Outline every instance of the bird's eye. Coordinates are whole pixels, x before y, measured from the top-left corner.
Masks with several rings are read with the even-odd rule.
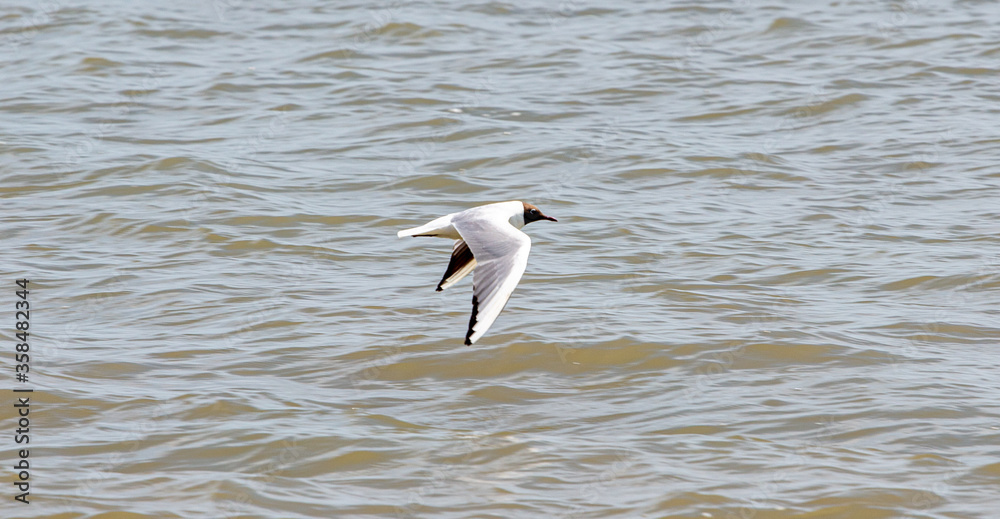
[[[530,212],[530,214],[534,215],[538,213],[539,212],[535,209],[531,209]]]

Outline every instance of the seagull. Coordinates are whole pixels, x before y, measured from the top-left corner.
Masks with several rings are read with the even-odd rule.
[[[518,201],[509,201],[475,207],[438,218],[424,225],[399,231],[396,236],[437,237],[455,240],[450,262],[436,290],[441,291],[450,287],[476,269],[473,286],[472,312],[465,340],[465,345],[471,345],[484,335],[502,311],[525,270],[531,243],[530,237],[519,230],[529,223],[540,220],[558,221],[555,218],[545,215],[534,205]]]

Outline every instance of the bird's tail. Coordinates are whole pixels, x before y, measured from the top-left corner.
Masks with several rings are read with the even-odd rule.
[[[423,233],[434,230],[434,227],[429,225],[425,225],[413,228],[402,230],[397,232],[397,237],[401,238],[408,236],[417,236]]]
[[[435,236],[449,227],[450,221],[449,216],[445,216],[434,220],[426,224],[397,232],[397,237],[401,238],[407,236]]]

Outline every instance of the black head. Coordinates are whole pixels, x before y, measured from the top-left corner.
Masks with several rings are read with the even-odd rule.
[[[543,220],[557,221],[555,218],[545,215],[535,206],[531,204],[522,202],[524,209],[523,217],[525,225],[534,221]]]

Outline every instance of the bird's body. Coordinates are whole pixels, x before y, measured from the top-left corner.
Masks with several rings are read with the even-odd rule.
[[[455,240],[451,260],[444,276],[438,286],[438,291],[448,288],[474,270],[473,308],[465,343],[471,345],[486,332],[503,309],[525,270],[531,242],[529,237],[519,230],[526,224],[539,220],[557,220],[543,214],[533,205],[515,201],[480,206],[438,218],[424,225],[400,231],[396,236],[425,236],[446,238]]]

